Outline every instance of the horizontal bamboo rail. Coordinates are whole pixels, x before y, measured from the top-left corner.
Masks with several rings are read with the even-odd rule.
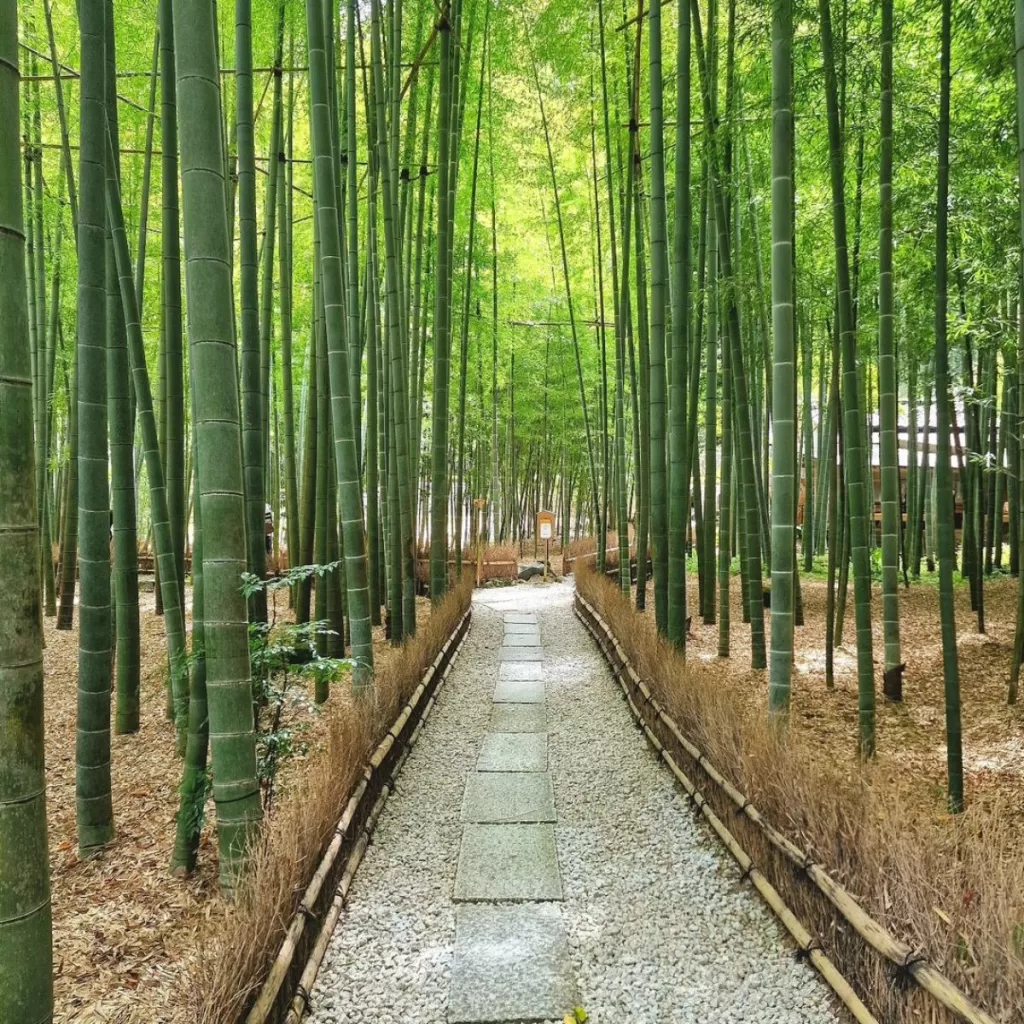
[[[450,673],[453,662],[466,639],[472,609],[467,609],[384,737],[372,753],[296,909],[271,969],[245,1020],[245,1024],[276,1024],[280,1021],[298,1022],[308,1006],[310,993],[331,936],[344,907],[347,893],[382,809],[394,786],[394,782],[435,702],[436,691]]]
[[[701,794],[686,777],[659,739],[629,693],[630,687],[680,748],[728,798],[735,806],[802,875],[812,881],[840,915],[868,945],[893,965],[897,971],[911,978],[941,1005],[969,1024],[997,1024],[993,1017],[979,1007],[925,958],[897,939],[861,907],[850,893],[804,852],[769,824],[741,791],[726,779],[682,732],[672,717],[666,712],[634,669],[620,643],[595,608],[577,592],[576,613],[591,633],[609,664],[644,732],[744,870],[799,944],[800,940],[754,878],[755,869],[743,853],[746,865],[724,836],[729,832],[705,803]],[[873,1018],[860,1018],[824,970],[820,972],[859,1021]],[[811,961],[821,970],[816,958],[811,954]]]

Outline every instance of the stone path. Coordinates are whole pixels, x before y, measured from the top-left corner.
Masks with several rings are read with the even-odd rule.
[[[537,615],[509,612],[504,615],[499,678],[494,693],[495,715],[533,705],[532,731],[491,731],[485,736],[475,770],[467,779],[463,809],[464,830],[453,898],[479,905],[460,907],[456,917],[456,936],[449,1011],[449,1024],[552,1019],[572,1009],[577,1003],[576,985],[564,925],[556,902],[563,898],[555,835],[556,810],[547,754],[548,737],[543,676],[539,663],[544,657]]]
[[[735,865],[691,809],[638,731],[593,641],[573,614],[571,582],[476,591],[471,632],[387,804],[357,877],[312,994],[313,1024],[499,1024],[556,1022],[582,1005],[596,1024],[836,1024],[829,993],[809,966],[795,961],[781,928],[748,886],[739,882]]]

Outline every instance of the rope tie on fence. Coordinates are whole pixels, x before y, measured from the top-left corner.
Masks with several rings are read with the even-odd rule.
[[[812,868],[815,866],[816,862],[805,852],[803,855],[801,863],[796,868],[797,872],[803,877],[808,877]]]
[[[904,957],[902,963],[889,965],[893,985],[902,991],[911,987],[914,983],[913,968],[918,964],[927,962],[927,957],[919,950],[911,950]]]
[[[315,915],[313,910],[303,901],[297,907],[296,912],[304,917],[308,920],[313,920]]]
[[[741,873],[738,880],[741,883],[748,880],[755,869],[753,862],[750,862],[747,866]]]
[[[738,816],[745,814],[747,808],[752,805],[750,800],[744,795],[743,803],[735,807],[734,814]]]
[[[296,986],[295,999],[301,999],[301,1005],[305,1008],[309,1008],[311,1004],[310,994],[300,981]]]
[[[797,948],[794,954],[794,959],[798,962],[805,962],[810,960],[813,952],[818,951],[823,951],[823,947],[817,937],[812,937],[805,946]]]

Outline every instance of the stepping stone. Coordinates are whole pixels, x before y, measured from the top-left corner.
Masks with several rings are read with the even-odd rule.
[[[534,661],[538,662],[544,660],[544,655],[542,650],[539,646],[525,647],[517,647],[509,645],[504,645],[499,650],[499,661]]]
[[[540,664],[515,661],[499,664],[499,680],[522,681],[541,681],[543,677],[543,668]]]
[[[503,640],[503,648],[540,648],[541,644],[539,632],[528,634],[510,634],[506,633]]]
[[[530,635],[539,635],[539,626],[535,623],[529,623],[507,622],[504,625],[504,631],[506,636],[517,634]]]
[[[538,620],[535,613],[507,612],[504,617],[505,624],[520,624],[525,623],[536,624]]]
[[[466,824],[464,828],[453,898],[457,902],[502,901],[534,901],[559,900],[563,898],[553,824]]]
[[[475,772],[468,775],[462,810],[462,821],[476,823],[531,823],[556,821],[551,777],[547,772]]]
[[[551,904],[496,906],[467,904],[456,908],[456,933],[448,1018],[449,1024],[477,1024],[515,1020],[557,1020],[579,1002],[564,927],[559,909]]]
[[[545,692],[544,683],[539,681],[525,681],[527,682],[500,680],[496,686],[493,698],[494,703],[521,704],[543,704],[545,700]]]
[[[520,704],[503,703],[493,705],[490,728],[493,733],[505,733],[528,734],[535,733],[546,734],[547,726],[545,707],[537,704]]]
[[[476,768],[477,772],[523,772],[530,773],[547,771],[547,733],[542,731],[529,733],[513,733],[491,732],[485,736]]]

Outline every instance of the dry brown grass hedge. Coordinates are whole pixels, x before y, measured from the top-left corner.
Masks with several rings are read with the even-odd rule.
[[[922,817],[894,787],[873,778],[870,764],[853,774],[823,760],[803,738],[795,721],[785,743],[761,714],[756,714],[731,697],[730,662],[688,662],[656,634],[651,618],[638,615],[613,584],[581,564],[576,576],[577,589],[608,623],[636,670],[681,729],[769,821],[847,888],[874,919],[923,955],[988,1012],[1007,1024],[1024,1022],[1024,863],[1014,854],[1011,839],[1024,825],[999,807],[970,808],[961,816]],[[684,758],[713,806],[797,914],[820,939],[824,948],[880,1020],[893,1024],[953,1021],[929,996],[891,968],[836,916],[831,904],[713,787],[692,762]]]
[[[193,1019],[204,1024],[234,1024],[255,996],[275,956],[298,902],[346,805],[349,795],[369,756],[390,727],[468,607],[473,589],[472,575],[466,572],[417,632],[376,674],[371,697],[359,699],[337,687],[333,693],[329,736],[324,750],[311,762],[303,780],[267,821],[252,860],[250,875],[233,908],[224,918],[212,924],[202,943],[202,954],[191,968],[188,983]]]

